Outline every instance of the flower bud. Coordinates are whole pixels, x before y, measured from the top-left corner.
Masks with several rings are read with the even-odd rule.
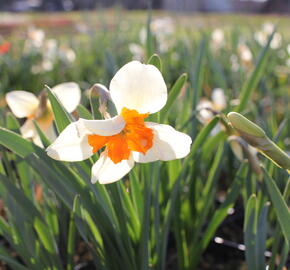
[[[247,143],[256,148],[265,156],[278,166],[288,170],[290,169],[290,157],[283,151],[272,141],[268,138],[263,130],[258,126],[240,114],[235,112],[230,112],[227,116],[230,122],[233,127],[238,133]]]
[[[240,132],[250,135],[248,136],[253,136],[261,138],[266,136],[265,132],[258,126],[252,122],[242,115],[238,113],[234,112],[230,112],[227,116],[229,119],[232,125],[240,134]]]

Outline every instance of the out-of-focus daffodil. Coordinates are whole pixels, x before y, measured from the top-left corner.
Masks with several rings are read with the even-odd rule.
[[[142,61],[145,57],[145,51],[144,47],[136,43],[130,43],[129,46],[129,51],[131,52],[133,60]]]
[[[262,25],[262,29],[259,31],[255,32],[254,36],[256,40],[261,46],[265,46],[267,43],[269,37],[272,33],[273,32],[275,27],[274,24],[268,22]],[[273,49],[277,49],[281,47],[282,43],[282,37],[280,33],[276,32],[274,35],[270,44],[270,47]]]
[[[20,129],[21,133],[24,138],[32,139],[35,144],[42,146],[40,138],[34,125],[33,121],[36,121],[40,128],[44,133],[50,140],[54,140],[56,136],[53,125],[53,115],[50,103],[47,99],[46,93],[43,92],[37,97],[32,93],[25,91],[18,90],[6,93],[6,101],[12,112],[16,117],[21,118],[26,118],[26,121]],[[56,86],[51,89],[52,91],[58,98],[68,112],[73,112],[76,108],[80,101],[81,96],[81,92],[79,86],[75,83],[70,82],[66,83],[63,83]]]
[[[160,72],[155,66],[143,64],[137,61],[132,61],[121,68],[115,75],[111,81],[108,93],[116,107],[118,114],[117,116],[104,120],[89,120],[81,119],[68,125],[52,145],[47,148],[47,154],[51,157],[57,160],[70,161],[80,161],[90,157],[104,147],[106,148],[101,154],[99,160],[92,166],[92,183],[98,181],[103,184],[111,183],[120,179],[130,171],[133,167],[135,162],[145,163],[160,160],[166,161],[185,157],[190,152],[191,138],[187,135],[177,131],[170,126],[151,122],[144,122],[145,118],[150,114],[158,112],[165,104],[167,100],[167,88],[163,78]]]
[[[221,49],[225,44],[225,42],[224,31],[222,29],[218,28],[214,30],[211,35],[211,47],[214,51],[217,50]]]
[[[246,68],[248,68],[252,66],[252,64],[253,56],[251,51],[248,46],[244,43],[239,43],[238,48],[238,54],[241,61],[241,64]]]
[[[25,43],[25,50],[28,51],[34,50],[36,49],[40,49],[43,45],[45,38],[45,32],[41,29],[40,29],[32,27],[28,29],[27,33],[27,37]]]
[[[45,32],[41,29],[33,28],[29,28],[27,34],[27,38],[25,42],[24,51],[25,54],[39,54],[41,57],[39,61],[34,64],[31,68],[31,73],[36,74],[41,73],[53,70],[54,67],[58,60],[65,65],[68,65],[75,61],[76,55],[74,51],[69,47],[65,45],[61,44],[55,39],[49,38],[51,39],[46,39]]]
[[[156,51],[160,53],[166,53],[173,45],[174,40],[172,36],[175,30],[175,25],[172,19],[168,17],[158,18],[153,20],[150,24],[150,29],[151,33],[155,40],[156,44]],[[132,54],[134,60],[138,60],[139,61],[144,60],[145,55],[145,51],[144,47],[146,46],[147,38],[147,31],[144,26],[140,31],[139,36],[140,44],[134,43],[129,44],[129,50]]]
[[[227,102],[223,89],[219,88],[216,88],[212,90],[211,101],[206,98],[202,98],[199,102],[197,106],[198,116],[199,121],[204,124],[208,123],[213,117],[214,115],[215,114],[221,111],[226,108],[227,104]]]

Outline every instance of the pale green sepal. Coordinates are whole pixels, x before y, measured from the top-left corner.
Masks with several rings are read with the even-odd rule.
[[[254,123],[252,122],[242,115],[238,113],[234,112],[230,112],[227,116],[231,123],[235,130],[236,129],[239,133],[241,132],[245,133],[249,135],[257,137],[262,138],[266,136],[265,132],[258,126]]]

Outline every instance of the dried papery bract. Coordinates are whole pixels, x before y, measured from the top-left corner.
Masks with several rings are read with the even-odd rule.
[[[104,119],[108,119],[112,117],[108,111],[108,102],[111,101],[112,101],[111,98],[110,93],[106,87],[104,85],[100,84],[97,83],[92,86],[89,91],[90,98],[94,97],[98,97],[99,99],[99,107],[98,109],[101,114],[104,118]]]
[[[233,127],[242,138],[248,143],[259,150],[261,153],[272,161],[278,166],[287,170],[290,170],[290,157],[283,151],[272,141],[268,138],[264,131],[258,126],[240,114],[235,112],[230,112],[227,116],[230,122]]]

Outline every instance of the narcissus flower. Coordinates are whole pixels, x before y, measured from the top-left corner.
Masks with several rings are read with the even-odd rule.
[[[133,167],[135,162],[145,163],[160,160],[166,161],[185,157],[190,152],[191,139],[187,134],[176,131],[172,126],[143,121],[151,114],[157,112],[164,106],[167,100],[167,89],[163,78],[160,72],[155,66],[143,64],[137,61],[132,61],[121,68],[115,75],[110,84],[110,95],[119,115],[105,120],[91,120],[81,119],[68,125],[52,145],[47,148],[47,154],[51,157],[57,160],[70,161],[81,161],[90,157],[98,151],[104,148],[98,160],[92,167],[92,183],[98,181],[103,184],[115,182],[120,179],[130,171]]]
[[[46,93],[43,92],[37,97],[32,93],[25,91],[18,90],[6,93],[6,101],[12,112],[16,117],[21,118],[28,118],[20,129],[21,133],[24,138],[32,139],[36,145],[43,146],[34,125],[33,120],[35,120],[41,129],[47,137],[51,140],[55,140],[56,136],[53,125],[53,115],[50,103],[47,99]],[[75,83],[70,82],[66,83],[63,83],[56,86],[51,89],[52,91],[58,98],[68,112],[73,112],[76,108],[80,101],[81,96],[81,92],[79,86]]]

